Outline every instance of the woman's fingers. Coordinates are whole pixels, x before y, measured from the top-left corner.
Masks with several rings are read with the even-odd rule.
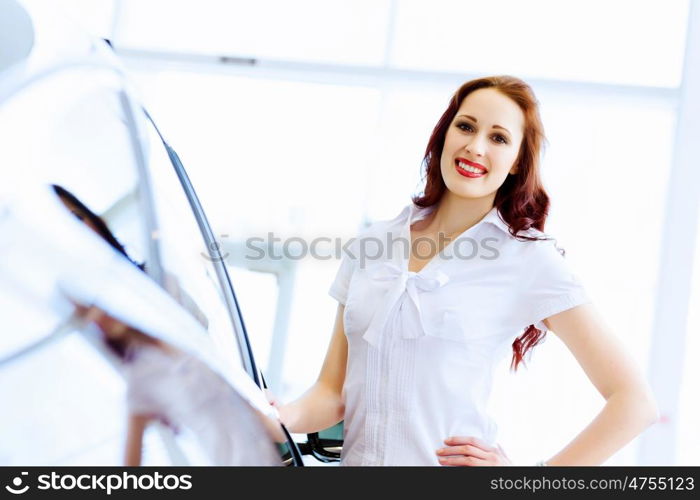
[[[463,445],[449,446],[437,450],[437,455],[443,457],[456,455],[469,456],[476,457],[474,458],[484,459],[488,458],[488,452],[478,447],[468,444]]]
[[[492,446],[478,438],[471,436],[453,436],[448,438],[444,441],[447,446],[436,450],[438,460],[441,465],[459,466],[469,466],[510,465],[510,461],[503,451],[500,445]]]
[[[456,445],[471,445],[482,449],[486,451],[492,451],[494,448],[485,442],[480,439],[473,436],[452,436],[444,440],[445,444],[453,446]]]

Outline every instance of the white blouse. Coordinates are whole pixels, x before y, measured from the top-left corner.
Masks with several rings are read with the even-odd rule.
[[[443,440],[451,436],[475,436],[492,445],[496,443],[496,426],[485,410],[492,383],[492,371],[495,364],[512,352],[512,343],[530,324],[546,331],[543,320],[555,314],[589,301],[581,283],[571,271],[552,240],[520,241],[509,235],[507,226],[495,207],[478,223],[453,240],[418,273],[408,271],[410,226],[430,213],[434,208],[420,208],[410,203],[394,220],[377,222],[362,232],[345,253],[329,294],[345,306],[343,321],[348,344],[348,359],[343,395],[345,403],[343,465],[439,465],[435,451],[444,445]],[[542,238],[549,236],[532,228],[520,234]]]

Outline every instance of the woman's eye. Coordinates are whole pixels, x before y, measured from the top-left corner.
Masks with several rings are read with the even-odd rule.
[[[507,141],[503,136],[499,135],[495,135],[494,138],[495,141],[501,144],[507,144]]]
[[[458,123],[457,126],[460,129],[464,131],[473,131],[473,127],[470,124],[466,123]]]

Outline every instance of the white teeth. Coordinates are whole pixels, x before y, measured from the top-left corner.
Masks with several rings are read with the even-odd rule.
[[[462,162],[458,162],[459,167],[471,173],[480,174],[486,173],[483,170],[473,167]]]

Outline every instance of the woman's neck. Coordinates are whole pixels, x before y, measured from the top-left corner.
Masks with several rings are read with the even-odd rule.
[[[467,230],[479,222],[493,207],[494,196],[473,199],[463,198],[456,196],[449,191],[446,191],[433,214],[432,219],[429,224],[429,232],[438,234],[441,233],[451,238],[456,236]]]

